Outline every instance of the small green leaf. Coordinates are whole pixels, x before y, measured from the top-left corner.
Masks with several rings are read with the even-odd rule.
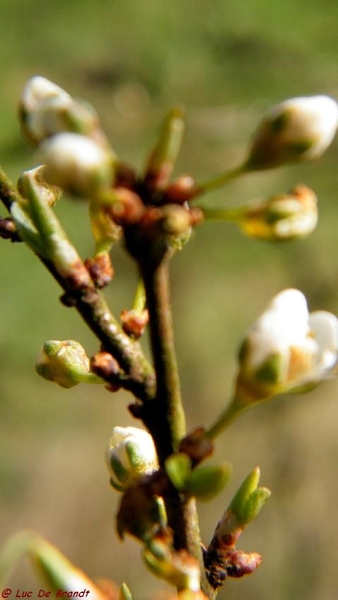
[[[168,475],[173,485],[179,490],[185,490],[188,481],[190,477],[192,471],[190,458],[186,454],[182,453],[172,454],[166,461],[165,466]]]
[[[208,501],[222,491],[225,486],[229,483],[232,473],[232,468],[229,463],[225,463],[222,465],[202,466],[194,469],[187,483],[187,486],[185,491],[201,500]]]

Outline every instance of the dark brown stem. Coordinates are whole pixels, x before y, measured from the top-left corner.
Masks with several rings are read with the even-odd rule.
[[[163,466],[167,457],[171,454],[178,451],[180,442],[185,435],[185,418],[180,389],[180,383],[174,344],[169,283],[169,255],[167,254],[159,263],[148,261],[141,262],[141,270],[145,286],[150,320],[150,327],[151,343],[157,383],[156,401],[146,405],[144,421],[154,438],[161,466]],[[203,590],[207,594],[213,595],[206,579],[202,554],[198,517],[195,499],[186,497],[173,488],[166,498],[166,506],[169,526],[174,530],[174,544],[177,549],[185,549],[198,560],[201,568]]]
[[[161,465],[169,455],[178,450],[179,443],[185,434],[185,418],[182,403],[178,370],[175,352],[169,292],[168,258],[164,258],[155,268],[146,264],[141,265],[142,274],[145,286],[148,310],[152,351],[157,383],[156,404],[151,410],[151,428],[158,450]]]

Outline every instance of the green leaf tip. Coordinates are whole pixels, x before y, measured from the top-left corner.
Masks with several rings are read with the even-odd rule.
[[[258,487],[260,476],[260,470],[257,466],[245,479],[235,495],[229,507],[229,508],[235,515],[239,526],[244,526],[246,525],[257,517],[262,507],[271,495],[271,491],[264,487]]]

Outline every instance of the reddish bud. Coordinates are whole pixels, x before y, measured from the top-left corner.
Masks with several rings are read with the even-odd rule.
[[[197,191],[196,185],[194,179],[189,175],[183,175],[168,186],[164,194],[166,202],[173,203],[183,204],[188,201],[192,199],[196,195]]]
[[[101,253],[91,258],[85,259],[85,266],[89,272],[96,286],[100,289],[108,285],[113,277],[114,272],[110,257],[108,253]]]
[[[144,310],[141,312],[134,310],[122,310],[120,318],[121,316],[122,327],[125,332],[132,337],[138,339],[143,335],[145,328],[149,321],[149,315],[148,310]]]
[[[213,453],[213,446],[210,440],[206,437],[204,428],[198,428],[193,431],[180,442],[179,452],[183,453],[189,456],[192,462],[193,466],[195,466],[201,462],[207,457]]]
[[[139,196],[135,193],[125,188],[117,188],[115,191],[116,202],[113,203],[111,207],[111,213],[112,217],[116,223],[122,226],[125,225],[133,225],[139,221],[144,213],[145,207]]]
[[[91,371],[103,379],[110,382],[110,379],[115,380],[113,379],[120,374],[120,368],[117,362],[112,355],[107,352],[103,351],[95,354],[91,359],[90,362]]]

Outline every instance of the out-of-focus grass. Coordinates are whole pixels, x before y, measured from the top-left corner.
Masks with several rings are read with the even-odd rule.
[[[270,104],[290,96],[323,93],[337,95],[336,71],[338,3],[307,0],[225,2],[221,0],[150,1],[62,0],[47,3],[41,0],[1,0],[0,145],[1,162],[13,179],[35,163],[33,153],[21,139],[16,119],[16,101],[27,78],[38,73],[96,104],[117,153],[142,168],[164,112],[176,101],[187,107],[187,131],[178,167],[201,178],[236,164],[245,154],[247,141],[261,114]],[[92,354],[98,346],[72,311],[59,305],[59,289],[26,248],[2,241],[0,270],[1,446],[1,531],[4,538],[21,527],[34,527],[58,546],[91,575],[127,580],[140,599],[163,586],[146,574],[139,561],[139,548],[129,540],[122,545],[115,539],[114,524],[117,496],[109,487],[102,454],[113,425],[133,423],[126,410],[128,397],[85,386],[66,391],[36,378],[33,367],[36,352],[46,338],[77,338]],[[229,396],[236,365],[235,355],[243,332],[274,294],[284,287],[299,287],[307,294],[311,309],[324,308],[338,313],[337,202],[336,141],[320,163],[249,176],[210,197],[210,203],[233,202],[285,190],[301,180],[314,188],[319,194],[320,220],[316,232],[305,241],[281,246],[251,242],[226,225],[205,225],[196,231],[186,249],[173,260],[172,271],[177,346],[189,427],[212,421]],[[273,496],[257,522],[251,526],[243,539],[243,548],[262,552],[265,561],[258,573],[240,582],[229,582],[221,596],[231,600],[239,597],[285,599],[330,600],[336,596],[335,564],[338,560],[336,506],[337,384],[332,381],[307,396],[280,399],[245,416],[217,444],[217,458],[227,458],[234,464],[234,480],[229,493],[201,509],[203,538],[208,541],[218,518],[241,479],[258,463],[262,469],[262,483],[272,488]],[[117,276],[107,294],[116,313],[130,304],[136,277],[134,268],[119,249],[113,253]],[[92,251],[85,206],[65,199],[57,207],[68,231],[86,257]],[[13,585],[39,588],[26,567],[21,567],[13,577]]]

